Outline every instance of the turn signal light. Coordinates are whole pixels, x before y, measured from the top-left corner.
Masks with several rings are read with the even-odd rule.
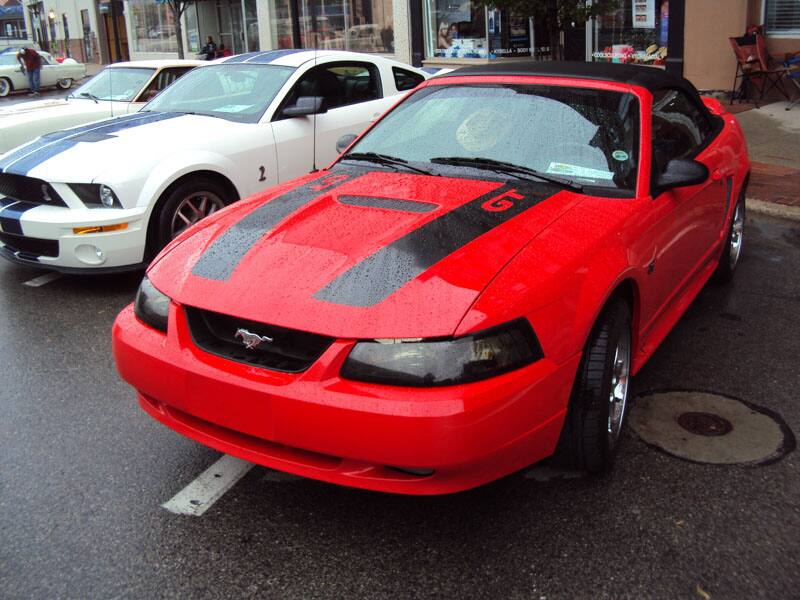
[[[77,235],[81,235],[95,233],[118,231],[127,229],[129,223],[119,223],[121,224],[78,227],[73,228],[73,233]]]

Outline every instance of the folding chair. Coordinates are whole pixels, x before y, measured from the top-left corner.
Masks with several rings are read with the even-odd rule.
[[[766,49],[765,38],[758,27],[750,27],[746,35],[729,39],[737,59],[737,67],[731,99],[731,104],[737,96],[740,100],[751,97],[757,108],[763,99],[772,89],[776,89],[788,100],[790,99],[784,83],[795,70],[785,65],[774,65]]]
[[[729,41],[737,59],[736,71],[733,86],[731,93],[731,104],[738,98],[740,102],[750,97],[751,93],[755,92],[751,76],[759,71],[760,67],[757,52],[755,35],[747,35],[739,37],[730,37]]]
[[[765,97],[773,88],[778,90],[788,101],[790,97],[785,87],[784,82],[789,78],[789,74],[793,69],[785,65],[780,63],[776,66],[775,62],[769,55],[767,51],[765,39],[762,33],[755,33],[756,37],[756,48],[759,66],[759,70],[757,74],[753,74],[756,78],[762,80],[762,84],[759,91],[759,101]]]
[[[783,64],[791,70],[787,73],[787,78],[797,89],[798,93],[796,99],[791,102],[786,108],[785,110],[789,110],[799,103],[800,103],[800,53],[795,54],[787,54]]]

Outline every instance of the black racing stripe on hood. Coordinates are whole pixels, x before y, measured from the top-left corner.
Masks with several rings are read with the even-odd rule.
[[[26,174],[37,166],[80,143],[94,143],[114,138],[113,134],[123,130],[162,121],[180,116],[184,113],[166,112],[164,113],[139,113],[88,126],[58,132],[44,136],[35,142],[23,147],[7,156],[0,161],[0,172],[22,175]]]
[[[291,214],[303,206],[319,197],[321,193],[325,193],[350,179],[352,174],[342,170],[335,173],[331,173],[302,185],[284,194],[274,198],[247,214],[213,241],[196,262],[192,270],[193,275],[213,280],[223,281],[229,279],[233,272],[244,257],[260,239]]]
[[[360,307],[368,307],[377,304],[424,272],[439,261],[496,227],[552,196],[530,191],[517,186],[502,185],[492,191],[462,205],[425,224],[374,253],[344,272],[314,295],[316,299],[332,303]]]
[[[23,235],[21,224],[21,218],[23,214],[29,210],[38,206],[37,204],[22,202],[15,202],[5,207],[0,208],[0,229],[2,232],[19,235]]]

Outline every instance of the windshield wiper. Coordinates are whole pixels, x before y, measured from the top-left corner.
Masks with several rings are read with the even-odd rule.
[[[99,103],[99,98],[95,95],[89,92],[84,91],[77,95],[80,97],[83,97],[92,99],[96,104]]]
[[[371,152],[354,152],[346,154],[342,157],[343,159],[362,160],[389,166],[400,166],[412,171],[431,176],[438,175],[426,170],[410,165],[406,160],[388,155]]]
[[[186,115],[199,116],[205,116],[226,120],[229,120],[224,117],[213,113],[206,112],[190,111],[175,111]]]
[[[491,170],[502,173],[519,174],[528,175],[553,184],[581,193],[583,192],[583,185],[577,183],[570,179],[563,178],[543,173],[537,170],[507,162],[487,158],[475,157],[434,157],[429,160],[433,163],[457,166],[465,166]]]

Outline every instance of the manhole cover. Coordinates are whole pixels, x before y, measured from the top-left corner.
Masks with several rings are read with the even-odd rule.
[[[731,432],[733,427],[730,421],[716,414],[701,412],[685,412],[677,416],[676,420],[678,424],[690,433],[697,435],[708,436],[718,436],[725,435]]]
[[[777,415],[768,414],[766,410],[749,405],[739,400],[711,393],[687,391],[675,391],[644,395],[635,399],[628,422],[633,429],[645,442],[681,458],[697,462],[717,464],[755,463],[769,462],[780,458],[795,448],[794,437],[789,429]]]

